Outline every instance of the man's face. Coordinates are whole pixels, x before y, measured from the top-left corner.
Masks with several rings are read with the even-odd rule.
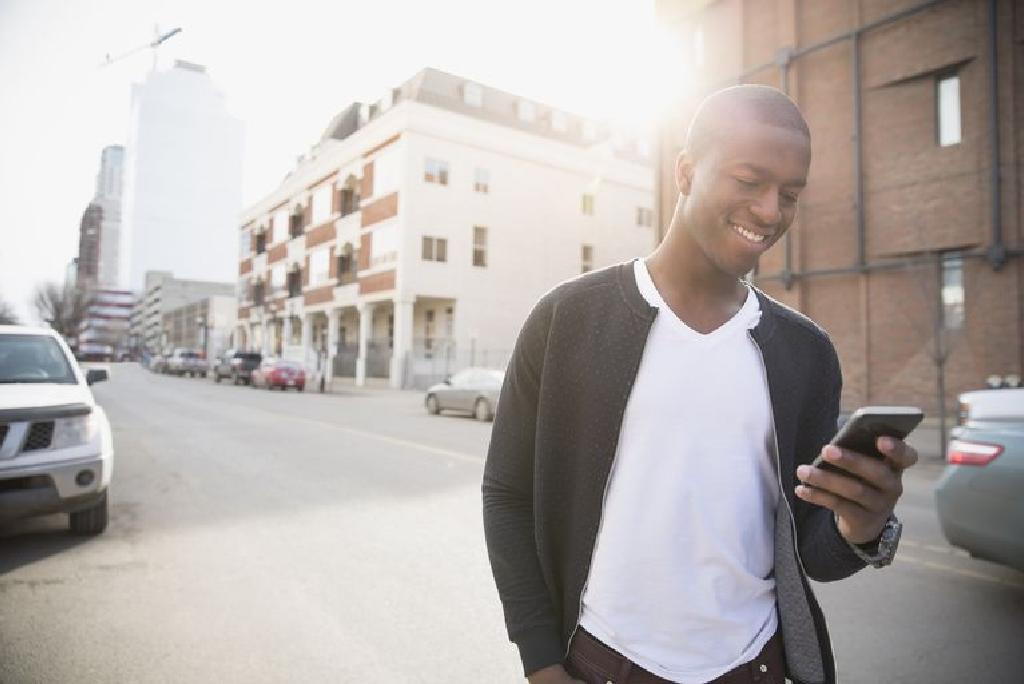
[[[677,165],[677,182],[684,197],[684,224],[712,266],[731,276],[740,277],[752,270],[759,256],[780,239],[795,217],[798,195],[806,183],[810,160],[810,144],[808,138],[797,131],[752,121],[748,118],[719,132],[698,159],[692,160],[683,155]]]

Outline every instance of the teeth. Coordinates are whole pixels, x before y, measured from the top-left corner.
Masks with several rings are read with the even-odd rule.
[[[766,236],[749,231],[737,225],[733,225],[733,228],[741,235],[749,241],[757,243],[763,242],[766,238]]]

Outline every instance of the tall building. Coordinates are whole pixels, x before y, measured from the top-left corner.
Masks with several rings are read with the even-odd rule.
[[[172,69],[152,72],[144,83],[133,86],[129,129],[125,163],[125,181],[122,216],[124,230],[121,259],[122,281],[131,290],[142,291],[147,270],[168,270],[185,279],[231,281],[237,254],[234,229],[241,206],[242,127],[240,122],[226,112],[224,98],[202,66],[178,60]]]
[[[118,145],[113,145],[104,148],[101,154],[101,162],[96,184],[96,191],[93,203],[101,209],[99,250],[97,268],[97,282],[100,287],[109,289],[118,287],[120,280],[121,204],[122,200],[124,148]]]
[[[767,84],[785,90],[800,106],[811,128],[813,153],[809,184],[801,196],[798,217],[785,238],[763,256],[753,281],[773,296],[808,314],[828,331],[836,344],[844,372],[843,407],[848,410],[864,404],[919,404],[932,416],[953,416],[958,392],[984,387],[986,376],[1020,374],[1024,365],[1024,227],[1020,211],[1022,196],[1021,97],[1024,84],[1024,5],[1013,0],[851,2],[847,0],[727,0],[709,1],[657,0],[658,17],[689,49],[689,65],[698,85],[660,134],[657,192],[660,226],[667,226],[678,194],[671,170],[698,98],[721,87],[742,82]]]
[[[92,201],[84,211],[80,223],[80,230],[76,274],[75,280],[72,285],[85,290],[93,289],[98,285],[99,275],[101,236],[103,220],[103,208]]]
[[[234,345],[296,359],[315,371],[363,384],[370,378],[397,387],[422,386],[466,365],[504,366],[530,306],[547,290],[565,278],[645,254],[653,248],[652,171],[640,143],[608,132],[596,122],[435,69],[425,69],[372,104],[353,104],[335,117],[312,152],[268,195],[244,211],[238,238],[239,329]]]

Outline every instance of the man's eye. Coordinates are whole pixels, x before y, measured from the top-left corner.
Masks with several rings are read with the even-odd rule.
[[[737,177],[735,180],[745,187],[755,187],[758,183],[757,181],[748,179],[742,178]]]
[[[783,201],[788,204],[795,204],[798,199],[796,195],[787,193],[783,193],[782,196]]]

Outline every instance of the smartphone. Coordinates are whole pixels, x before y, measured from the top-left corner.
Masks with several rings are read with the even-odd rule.
[[[832,439],[829,444],[882,460],[886,457],[876,447],[877,438],[884,436],[905,439],[918,425],[924,417],[923,411],[918,407],[906,406],[869,406],[858,408]],[[819,454],[812,464],[816,467],[850,476],[849,472],[835,466],[828,462]]]

